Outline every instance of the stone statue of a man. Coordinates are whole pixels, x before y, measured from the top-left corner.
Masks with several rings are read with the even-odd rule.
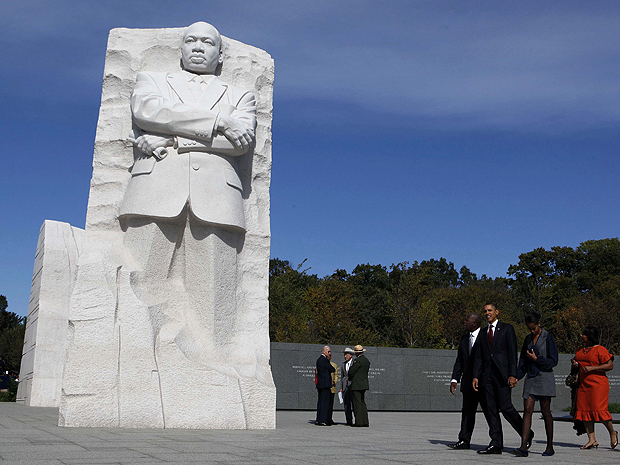
[[[125,244],[136,262],[132,280],[133,293],[148,307],[156,341],[156,358],[160,343],[173,343],[190,360],[228,373],[232,369],[225,363],[235,329],[236,309],[236,256],[243,246],[245,227],[243,200],[244,189],[237,171],[237,158],[251,150],[255,140],[256,110],[254,94],[223,82],[215,74],[222,61],[220,33],[210,24],[198,22],[188,27],[184,35],[181,53],[182,71],[167,73],[142,72],[138,74],[131,99],[135,144],[139,149],[120,211],[121,224],[126,231]]]
[[[223,54],[221,34],[208,23],[198,22],[183,30],[113,30],[110,35],[89,202],[88,221],[70,301],[69,334],[59,413],[60,426],[178,428],[275,428],[275,389],[269,364],[268,312],[269,205],[271,101],[274,63],[265,51],[225,38]],[[255,93],[230,85],[234,82],[256,91],[262,108],[261,123],[257,126]],[[130,141],[134,144],[130,178],[127,172],[132,150],[121,142],[131,126]],[[180,71],[175,52],[182,33]]]
[[[212,26],[202,21],[191,25],[185,33],[181,53],[183,71],[172,73],[138,73],[131,101],[135,123],[144,133],[137,138],[136,144],[145,156],[136,160],[131,172],[132,176],[120,213],[121,217],[178,218],[186,207],[199,221],[231,229],[245,230],[241,196],[243,188],[236,171],[235,158],[248,152],[253,143],[256,123],[254,94],[228,85],[214,75],[222,61],[220,33]],[[173,155],[163,158],[157,154],[161,147],[172,147]]]

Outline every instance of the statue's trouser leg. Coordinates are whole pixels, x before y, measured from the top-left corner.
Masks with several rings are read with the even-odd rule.
[[[129,427],[161,427],[165,425],[163,399],[161,393],[161,368],[158,363],[155,352],[156,340],[161,329],[170,319],[174,312],[174,306],[170,305],[171,299],[175,306],[181,305],[185,298],[176,285],[168,280],[170,267],[184,224],[177,221],[155,221],[151,219],[133,218],[125,221],[127,226],[124,241],[125,247],[133,256],[133,263],[129,266],[130,270],[121,270],[121,277],[125,277],[119,283],[118,319],[119,323],[119,408],[120,426]]]
[[[202,390],[195,393],[197,397],[204,396],[212,380],[217,391],[228,381],[207,372],[211,369],[229,375],[234,374],[234,362],[228,358],[236,329],[237,256],[243,236],[238,233],[202,223],[186,214],[182,219],[171,221],[136,221],[127,228],[125,244],[132,252],[138,268],[132,275],[132,287],[137,298],[149,308],[154,337],[153,353],[158,367],[164,415],[169,418],[173,405],[182,402],[200,402],[190,399],[192,392],[179,392],[177,379],[192,376],[196,382],[201,377]],[[190,364],[185,369],[193,373],[181,373],[186,362]],[[167,393],[169,383],[177,386]]]
[[[205,348],[218,351],[230,343],[236,326],[237,256],[242,238],[241,234],[201,222],[185,212],[180,219],[164,221],[134,219],[130,220],[125,239],[125,245],[133,254],[137,269],[132,275],[132,285],[137,297],[156,312],[164,315],[153,315],[156,334],[164,322],[171,319],[188,327],[190,333],[197,333]]]

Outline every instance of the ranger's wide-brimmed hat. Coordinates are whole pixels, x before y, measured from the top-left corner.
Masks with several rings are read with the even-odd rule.
[[[357,353],[365,352],[367,350],[365,349],[364,349],[362,345],[356,345],[354,348],[354,352]]]

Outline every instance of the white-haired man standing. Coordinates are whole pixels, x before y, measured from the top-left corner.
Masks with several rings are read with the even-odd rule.
[[[316,387],[318,396],[317,405],[317,413],[316,426],[330,426],[329,417],[329,406],[331,389],[334,384],[332,380],[332,373],[337,370],[331,365],[331,350],[329,346],[324,346],[321,354],[318,358],[316,364]]]

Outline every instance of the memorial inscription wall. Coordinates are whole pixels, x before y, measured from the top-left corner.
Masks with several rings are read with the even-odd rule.
[[[367,347],[366,356],[371,362],[369,374],[370,389],[365,396],[369,410],[402,411],[460,411],[462,404],[462,396],[460,392],[453,396],[449,392],[452,370],[457,353],[451,350],[415,349],[407,349],[384,347]],[[273,376],[277,391],[276,409],[307,410],[315,410],[317,401],[314,381],[314,371],[316,360],[321,353],[322,345],[277,343],[271,342],[271,364]],[[552,402],[552,410],[558,411],[570,406],[570,389],[564,385],[564,381],[570,369],[570,360],[573,354],[561,354],[558,366],[554,370],[558,395]],[[610,382],[610,403],[620,402],[620,373],[611,372],[607,374]],[[345,346],[331,345],[332,361],[338,364],[339,369],[344,359],[343,354]],[[522,406],[523,381],[512,392],[514,405],[520,410]],[[342,406],[335,399],[334,410],[342,410]]]

